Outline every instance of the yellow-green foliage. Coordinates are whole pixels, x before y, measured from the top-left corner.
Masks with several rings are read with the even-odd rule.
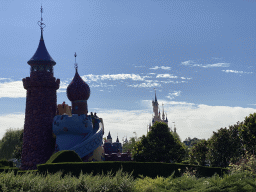
[[[142,177],[134,180],[131,175],[120,170],[114,175],[109,172],[106,174],[98,174],[94,176],[91,174],[82,174],[82,172],[78,178],[70,175],[65,175],[63,178],[61,172],[56,173],[53,175],[48,173],[44,176],[37,173],[25,173],[22,175],[15,175],[13,171],[6,173],[0,173],[0,191],[31,191],[40,192],[44,191],[46,192],[67,191],[71,192],[80,191],[103,192],[109,191],[136,192],[168,192],[166,191],[174,192],[182,191],[193,192],[198,191],[211,192],[219,191],[242,192],[252,192],[256,191],[256,179],[245,173],[235,173],[231,175],[225,175],[222,177],[216,174],[209,178],[198,178],[194,176],[193,172],[189,173],[185,173],[180,177],[174,177],[174,173],[168,177],[157,177],[153,179],[149,177]]]
[[[61,151],[60,151],[52,155],[48,161],[45,163],[51,163],[68,162],[82,162],[82,160],[75,151],[65,150]]]
[[[247,154],[249,153],[247,152],[246,152],[245,156],[238,161],[237,163],[233,164],[232,163],[228,166],[230,166],[230,170],[231,174],[243,172],[245,172],[251,175],[255,175],[256,173],[256,159],[254,155]]]

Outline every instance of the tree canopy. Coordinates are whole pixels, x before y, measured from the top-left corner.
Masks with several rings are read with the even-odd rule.
[[[13,152],[16,146],[21,144],[20,139],[22,131],[23,130],[15,130],[11,128],[10,128],[6,130],[6,132],[3,137],[0,144],[0,155],[1,159],[8,159],[13,158]]]
[[[133,153],[134,159],[135,161],[152,162],[168,162],[172,161],[179,162],[183,159],[185,152],[185,150],[183,146],[178,142],[176,140],[173,135],[169,132],[168,126],[164,123],[160,122],[156,122],[151,128],[151,129],[150,133],[149,131],[146,137],[144,134],[141,138],[141,140],[136,143],[134,147]]]

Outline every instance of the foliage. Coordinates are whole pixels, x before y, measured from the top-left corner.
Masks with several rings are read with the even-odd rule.
[[[243,145],[243,147],[250,153],[252,153],[256,152],[256,113],[252,114],[249,115],[249,116],[245,118],[244,122],[239,126],[239,131],[240,135]]]
[[[127,173],[120,170],[115,174],[109,172],[106,174],[99,174],[95,176],[91,174],[84,174],[81,172],[78,178],[70,175],[61,176],[63,172],[59,172],[54,174],[41,175],[38,173],[27,172],[22,175],[17,174],[15,177],[14,172],[0,173],[0,187],[1,191],[45,191],[49,192],[58,191],[68,191],[72,192],[77,191],[92,191],[96,192],[105,191],[142,192],[175,191],[204,191],[208,192],[213,191],[218,191],[247,192],[256,190],[256,179],[245,173],[236,173],[228,175],[224,175],[223,177],[216,175],[206,178],[198,178],[195,176],[195,172],[191,172],[188,170],[180,177],[174,177],[174,172],[168,177],[159,177],[154,178],[141,176],[140,178],[134,179]]]
[[[217,131],[218,132],[213,132],[213,136],[208,140],[208,145],[209,151],[207,155],[211,163],[211,166],[218,167],[224,167],[228,166],[232,154],[230,146],[231,146],[230,141],[229,130],[226,128],[222,128]]]
[[[249,152],[247,150],[245,154],[239,161],[233,164],[232,162],[229,166],[230,166],[230,174],[245,172],[251,175],[256,175],[256,159],[255,155],[247,153]]]
[[[22,130],[17,130],[10,128],[6,130],[6,132],[3,137],[0,144],[0,154],[1,158],[9,159],[13,157],[13,152],[15,149],[16,145],[19,145],[20,143],[20,137]]]
[[[81,158],[79,156],[75,151],[67,150],[61,150],[63,151],[59,151],[53,154],[46,163],[51,163],[68,162],[83,162]]]
[[[23,137],[24,129],[23,129],[20,134],[19,143],[16,145],[12,155],[12,157],[17,159],[21,159],[22,151]]]
[[[189,147],[187,148],[190,148],[194,146],[196,144],[202,140],[195,137],[192,139],[189,137],[188,138],[187,137],[185,141],[182,142],[187,146]]]
[[[133,149],[135,145],[135,143],[139,140],[135,138],[137,137],[131,137],[128,142],[123,144],[123,148],[122,149],[124,153],[128,151],[131,152]]]
[[[105,191],[117,191],[130,192],[134,191],[134,180],[129,174],[125,173],[120,170],[114,176],[111,172],[106,175],[100,175],[92,176],[92,174],[80,174],[79,178],[73,177],[71,175],[67,175],[63,178],[61,177],[62,173],[60,172],[53,174],[48,174],[44,176],[37,173],[26,173],[22,175],[14,175],[14,172],[4,173],[0,173],[0,187],[1,191],[45,191],[49,192],[58,191],[68,191],[72,192],[79,191],[92,191],[96,192]]]
[[[230,162],[235,163],[240,159],[240,157],[244,155],[244,149],[241,138],[240,139],[239,131],[239,127],[243,124],[238,122],[237,123],[237,124],[230,126],[229,127],[229,149],[231,153],[231,155]]]
[[[134,159],[135,161],[150,162],[168,162],[172,161],[181,162],[184,156],[185,152],[185,150],[181,144],[177,142],[173,136],[169,131],[168,126],[164,123],[160,122],[156,122],[151,128],[151,129],[150,133],[149,131],[146,137],[144,134],[141,138],[141,140],[136,143],[133,150]]]
[[[13,167],[13,162],[11,161],[9,161],[5,159],[1,159],[0,162],[0,167],[6,167],[4,166]]]
[[[202,166],[206,165],[205,164],[206,159],[206,155],[208,151],[208,142],[205,140],[201,140],[200,142],[193,146],[191,150],[190,151],[189,156],[190,154],[190,160],[191,164],[194,164],[195,162]]]

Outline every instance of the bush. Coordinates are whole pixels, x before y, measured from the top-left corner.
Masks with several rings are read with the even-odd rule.
[[[230,174],[239,173],[243,172],[247,173],[251,175],[255,175],[256,173],[256,160],[255,155],[249,154],[247,150],[245,156],[240,159],[237,163],[233,164],[232,163],[228,166],[230,166]]]
[[[48,161],[45,163],[49,164],[47,163],[52,163],[69,162],[83,162],[81,158],[79,156],[75,151],[65,150],[61,151],[60,151],[52,155]]]
[[[5,160],[7,159],[4,159],[0,160],[0,167],[5,167],[6,166],[13,167],[13,162],[11,161]]]

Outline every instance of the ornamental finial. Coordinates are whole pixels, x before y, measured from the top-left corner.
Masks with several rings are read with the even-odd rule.
[[[74,58],[75,56],[75,62],[74,66],[76,70],[77,73],[78,64],[76,63],[76,59],[77,55],[75,51]]]
[[[43,12],[42,4],[40,9],[41,15],[41,21],[38,21],[38,25],[40,26],[41,31],[43,31],[43,28],[47,27],[46,26],[43,22],[42,14]]]

